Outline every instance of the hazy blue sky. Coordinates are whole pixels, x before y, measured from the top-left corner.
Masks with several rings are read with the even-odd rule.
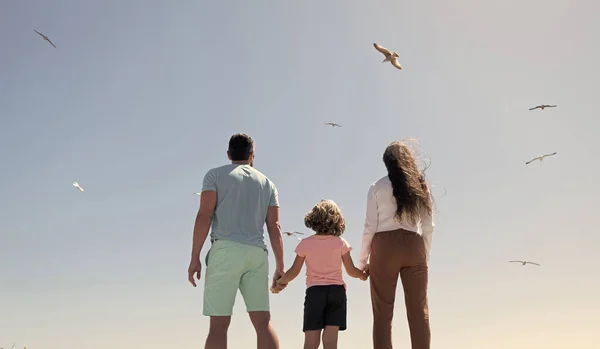
[[[430,269],[430,305],[434,348],[598,349],[600,242],[594,217],[600,195],[600,167],[594,154],[600,149],[598,103],[600,4],[595,0],[419,1],[156,1],[1,0],[0,11],[0,346],[25,345],[29,348],[202,348],[208,319],[202,316],[202,288],[193,289],[187,281],[192,229],[203,175],[209,168],[226,163],[227,138],[235,132],[248,132],[257,142],[255,166],[275,181],[280,193],[283,229],[305,230],[302,217],[321,197],[338,201],[348,221],[345,237],[355,248],[353,256],[358,258],[368,186],[386,173],[380,157],[388,142],[413,136],[433,161],[427,175],[432,183],[447,187],[447,196],[439,198]],[[282,348],[300,348],[304,277],[300,277],[282,294],[271,297],[275,325],[281,337]],[[368,283],[348,279],[349,327],[340,337],[340,348],[370,348],[371,314]],[[245,348],[255,337],[239,297],[230,334],[231,348]],[[400,288],[393,335],[398,347],[408,347],[408,332]],[[373,41],[399,52],[404,71],[395,70],[372,46]],[[525,166],[524,162],[539,154],[557,151],[559,155]],[[285,239],[286,262],[291,265],[296,240]],[[541,262],[541,268],[506,263],[513,258]],[[529,112],[528,108],[541,103],[558,104],[558,108]],[[35,34],[34,28],[50,37],[56,49]],[[82,194],[70,185],[76,179],[87,190]],[[326,121],[339,122],[344,128],[324,127]]]

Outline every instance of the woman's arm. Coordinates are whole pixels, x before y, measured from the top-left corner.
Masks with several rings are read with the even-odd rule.
[[[433,213],[425,214],[421,219],[421,223],[422,237],[424,241],[425,249],[428,262],[430,257],[431,252],[432,236],[435,224],[433,222]]]
[[[298,276],[302,269],[303,263],[304,265],[305,258],[298,255],[297,255],[290,269],[287,270],[282,277],[277,280],[277,284],[283,285],[287,284],[293,280]]]
[[[366,280],[366,274],[361,270],[357,268],[356,267],[353,262],[350,252],[348,252],[342,256],[342,260],[345,268],[348,275],[355,278],[359,278],[363,280]]]
[[[362,243],[362,247],[361,252],[359,258],[359,263],[358,268],[362,270],[364,269],[368,262],[371,248],[371,243],[378,226],[378,217],[377,204],[375,192],[375,185],[373,184],[370,188],[368,192],[367,199],[367,206]]]
[[[430,212],[426,212],[421,215],[421,222],[420,222],[422,238],[423,238],[427,260],[428,262],[431,254],[432,235],[435,225],[433,221],[433,198],[429,188],[426,189],[429,195],[432,208]]]

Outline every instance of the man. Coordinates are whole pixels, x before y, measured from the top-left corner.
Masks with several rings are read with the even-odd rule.
[[[189,282],[195,287],[194,273],[199,281],[201,276],[200,254],[212,223],[211,240],[211,247],[205,259],[206,267],[203,314],[210,317],[210,328],[204,349],[227,349],[227,333],[238,288],[242,295],[252,323],[257,333],[257,349],[279,349],[278,339],[270,320],[267,249],[264,240],[264,224],[266,224],[276,263],[272,287],[283,288],[275,283],[284,273],[283,243],[279,219],[279,209],[278,194],[276,187],[265,175],[253,168],[254,156],[254,142],[251,137],[245,134],[235,134],[230,139],[227,154],[232,163],[209,170],[204,178],[200,206],[195,222],[191,260],[188,272]]]

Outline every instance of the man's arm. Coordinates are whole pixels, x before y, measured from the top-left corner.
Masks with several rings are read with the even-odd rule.
[[[275,271],[280,273],[280,275],[284,275],[284,262],[283,241],[281,232],[281,228],[279,220],[279,206],[269,206],[267,213],[266,224],[269,237],[276,263],[276,267]]]
[[[191,256],[192,260],[200,260],[200,254],[209,232],[216,203],[216,191],[212,190],[202,191],[199,210],[196,217],[193,234],[192,256]]]

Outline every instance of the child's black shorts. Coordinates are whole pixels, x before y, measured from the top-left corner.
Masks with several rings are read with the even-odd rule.
[[[339,326],[339,331],[346,330],[347,304],[346,291],[344,285],[326,285],[324,286],[312,286],[307,288],[305,297],[304,310],[303,331],[308,331],[324,329],[325,326]]]

